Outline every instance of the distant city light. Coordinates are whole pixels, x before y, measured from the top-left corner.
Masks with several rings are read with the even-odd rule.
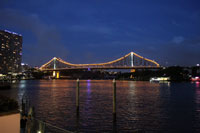
[[[195,65],[198,66],[200,66],[200,64]]]
[[[26,64],[22,63],[21,63],[22,66]]]

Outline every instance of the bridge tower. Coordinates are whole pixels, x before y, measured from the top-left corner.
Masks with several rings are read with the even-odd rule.
[[[60,72],[59,71],[55,71],[56,67],[56,62],[57,58],[55,56],[53,59],[53,69],[54,69],[53,73],[53,77],[58,79],[59,77],[60,79]]]
[[[131,52],[131,67],[133,67],[133,52]]]
[[[55,56],[53,62],[54,60],[54,69],[56,69],[56,58]]]
[[[132,51],[131,54],[131,61],[130,59],[131,63],[131,67],[135,66],[133,65],[134,63],[134,55]],[[131,69],[131,73],[135,72],[135,69]],[[131,77],[133,77],[132,74]]]

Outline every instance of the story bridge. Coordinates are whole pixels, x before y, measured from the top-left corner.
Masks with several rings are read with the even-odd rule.
[[[45,71],[53,71],[53,76],[59,78],[59,72],[64,70],[77,69],[89,69],[87,70],[94,69],[159,69],[161,68],[159,64],[155,61],[150,59],[145,58],[133,52],[130,52],[130,53],[122,57],[115,60],[103,63],[87,64],[73,64],[63,60],[60,58],[55,57],[40,67],[40,70]]]

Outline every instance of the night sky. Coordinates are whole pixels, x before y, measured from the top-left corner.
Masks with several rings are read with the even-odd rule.
[[[110,61],[125,55],[132,51],[147,58],[152,59],[165,66],[174,65],[195,65],[200,62],[200,0],[112,0],[0,0],[0,29],[3,30],[5,29],[19,33],[23,35],[23,62],[35,66],[40,66],[54,57],[59,57],[72,63],[98,63]]]

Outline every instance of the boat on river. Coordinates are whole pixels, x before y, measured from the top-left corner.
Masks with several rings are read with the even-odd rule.
[[[163,82],[170,81],[170,77],[152,77],[151,79],[150,77],[150,82]]]
[[[198,76],[194,77],[193,78],[192,76],[191,81],[197,82],[195,81],[200,82],[200,77]]]

